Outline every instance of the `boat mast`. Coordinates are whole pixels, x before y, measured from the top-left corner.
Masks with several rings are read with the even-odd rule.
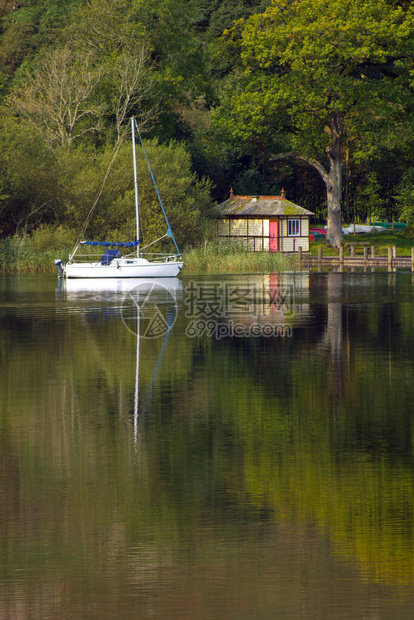
[[[133,156],[134,177],[135,199],[136,223],[136,238],[138,242],[137,249],[137,258],[140,254],[140,246],[139,239],[140,241],[139,230],[139,204],[138,185],[137,172],[136,159],[135,136],[135,122],[134,117],[131,117],[132,142]]]

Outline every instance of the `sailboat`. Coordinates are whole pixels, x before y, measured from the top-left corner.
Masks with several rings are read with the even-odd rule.
[[[182,270],[183,262],[180,252],[173,234],[160,196],[139,129],[134,118],[131,119],[135,198],[136,240],[128,242],[94,241],[80,241],[66,263],[60,259],[54,260],[58,270],[59,277],[68,279],[75,278],[153,278],[176,277]],[[162,211],[166,222],[167,230],[165,235],[145,247],[152,245],[165,237],[171,237],[177,253],[165,255],[156,254],[154,259],[147,258],[143,255],[140,245],[140,230],[136,149],[135,142],[137,131]],[[96,255],[92,256],[77,254],[80,248],[86,246],[101,247],[105,248],[104,253],[97,259]],[[122,248],[129,249],[135,253],[124,256],[121,252]]]

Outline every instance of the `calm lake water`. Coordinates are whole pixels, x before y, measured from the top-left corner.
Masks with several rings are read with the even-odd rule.
[[[55,276],[0,276],[0,617],[6,619],[263,619],[413,619],[414,613],[414,274],[399,273],[305,274],[188,277],[168,282],[69,283],[60,289]]]

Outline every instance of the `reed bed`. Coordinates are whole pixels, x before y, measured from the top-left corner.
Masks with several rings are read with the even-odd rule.
[[[17,273],[42,272],[44,273],[56,271],[55,259],[61,258],[65,261],[68,257],[70,252],[73,248],[74,236],[71,232],[63,228],[51,229],[45,227],[37,230],[31,235],[16,235],[0,240],[0,272]]]
[[[263,252],[251,252],[244,249],[240,246],[233,243],[213,241],[207,241],[202,246],[190,249],[184,252],[184,271],[204,271],[224,273],[239,272],[261,272],[280,271],[294,269],[300,266],[299,260],[297,255]]]
[[[65,262],[73,248],[74,236],[70,231],[60,228],[53,230],[45,227],[39,229],[29,236],[17,235],[0,240],[0,272],[17,273],[41,272],[46,273],[56,271],[55,258],[62,258]],[[262,252],[250,252],[237,245],[224,242],[208,241],[201,246],[184,251],[184,271],[198,272],[205,271],[221,273],[260,272],[280,271],[294,269],[299,267],[299,261],[296,255]]]

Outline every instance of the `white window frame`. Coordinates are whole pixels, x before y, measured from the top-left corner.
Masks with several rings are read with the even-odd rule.
[[[289,218],[287,222],[287,227],[288,237],[296,237],[300,236],[300,218]]]

